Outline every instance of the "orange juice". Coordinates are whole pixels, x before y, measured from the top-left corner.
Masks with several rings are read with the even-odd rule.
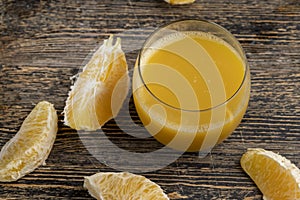
[[[139,58],[139,63],[135,68],[133,80],[133,87],[134,91],[133,95],[136,109],[141,120],[149,132],[160,142],[172,148],[183,151],[190,151],[209,150],[217,143],[221,142],[230,135],[240,122],[245,112],[249,98],[250,89],[249,71],[246,70],[246,63],[236,50],[230,45],[220,38],[209,33],[189,31],[173,33],[159,39],[147,49],[144,49]]]

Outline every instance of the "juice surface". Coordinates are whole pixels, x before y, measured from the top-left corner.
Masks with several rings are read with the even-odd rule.
[[[140,75],[140,79],[143,83],[145,87],[139,87],[134,93],[135,104],[139,115],[143,123],[151,134],[164,144],[169,144],[176,136],[178,140],[174,142],[173,147],[177,148],[183,140],[187,139],[191,145],[187,151],[192,151],[199,150],[206,134],[210,131],[220,132],[216,140],[221,141],[231,133],[239,123],[246,109],[249,96],[249,91],[245,88],[240,88],[241,94],[239,95],[234,95],[239,89],[243,81],[245,74],[245,64],[235,50],[229,45],[222,40],[209,34],[200,32],[185,32],[171,35],[156,42],[151,49],[146,49],[141,58],[140,69],[140,74],[135,68],[134,77]],[[223,104],[223,114],[219,110],[217,116],[212,119],[212,107],[217,107],[229,99],[234,96],[233,103]]]
[[[171,38],[167,39],[159,44],[150,51],[145,59],[145,63],[142,68],[142,77],[147,86],[153,94],[167,104],[178,108],[190,110],[201,110],[210,108],[222,103],[232,96],[238,89],[242,82],[244,76],[245,70],[244,64],[233,48],[218,38],[202,33],[196,32],[191,32],[184,35],[180,34]],[[218,89],[219,94],[215,95],[212,93]],[[165,85],[160,84],[165,82]],[[214,98],[213,103],[211,98]]]

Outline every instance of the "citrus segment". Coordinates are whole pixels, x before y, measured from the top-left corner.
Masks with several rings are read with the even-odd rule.
[[[57,125],[58,121],[56,111],[53,105],[45,101],[41,101],[43,102],[38,103],[24,121],[20,129],[15,136],[6,143],[2,148],[0,154],[0,182],[6,182],[15,181],[19,179],[25,175],[31,172],[35,169],[42,164],[44,164],[51,150],[56,137],[57,129]]]
[[[98,173],[88,177],[85,176],[84,187],[88,189],[89,193],[95,198],[99,200],[119,200],[123,199],[130,200],[165,200],[169,199],[166,194],[164,194],[163,190],[158,185],[146,178],[142,176],[133,174],[126,172],[120,173]]]
[[[271,151],[267,151],[263,149],[255,148],[257,149],[250,149],[242,156],[241,161],[241,166],[245,171],[252,179],[256,184],[263,194],[265,200],[293,200],[300,199],[300,170],[293,164],[285,158]]]
[[[121,48],[121,40],[119,37],[113,46],[113,35],[107,40],[105,40],[103,44],[93,55],[88,63],[84,67],[82,72],[77,75],[77,78],[69,93],[64,110],[64,117],[65,124],[77,130],[85,130],[92,131],[100,128],[109,120],[117,115],[126,97],[129,86],[129,79],[127,65],[124,53]]]
[[[167,2],[174,5],[181,4],[187,4],[192,3],[196,0],[164,0]]]

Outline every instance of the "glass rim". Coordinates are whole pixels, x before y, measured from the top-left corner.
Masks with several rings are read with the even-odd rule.
[[[138,66],[138,73],[142,82],[143,85],[150,94],[156,99],[163,104],[173,109],[174,109],[187,112],[204,112],[216,109],[217,108],[227,104],[229,102],[238,94],[242,87],[245,83],[246,79],[249,69],[249,67],[245,52],[240,43],[234,35],[226,29],[217,23],[206,20],[198,19],[180,19],[182,20],[178,20],[170,22],[158,27],[158,28],[149,35],[143,44],[141,49],[140,49],[138,58],[137,62]],[[217,28],[225,32],[225,34],[230,36],[234,41],[237,45],[238,49],[241,51],[242,55],[241,56],[239,52],[237,52],[241,58],[245,65],[245,70],[244,72],[242,81],[239,86],[233,94],[223,102],[217,105],[208,108],[202,109],[185,109],[173,106],[165,102],[155,95],[149,88],[146,84],[144,80],[142,75],[140,63],[141,63],[141,56],[145,49],[146,44],[147,44],[154,35],[162,29],[163,29],[173,24],[185,22],[193,22],[191,21],[204,23],[212,25]],[[232,47],[232,45],[225,41],[228,44]],[[220,39],[224,40],[225,39],[220,38]],[[235,51],[237,50],[233,47]]]

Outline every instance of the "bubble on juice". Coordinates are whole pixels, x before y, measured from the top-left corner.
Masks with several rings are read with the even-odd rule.
[[[179,41],[185,38],[189,38],[193,39],[198,38],[202,38],[206,40],[210,40],[224,45],[228,48],[233,52],[234,52],[237,57],[242,60],[238,52],[230,45],[227,42],[220,38],[210,33],[203,32],[199,31],[185,31],[181,32],[177,31],[175,32],[170,34],[163,37],[151,44],[151,47],[147,48],[147,46],[144,50],[142,60],[144,62],[148,62],[148,60],[156,50],[161,49],[177,41]]]

